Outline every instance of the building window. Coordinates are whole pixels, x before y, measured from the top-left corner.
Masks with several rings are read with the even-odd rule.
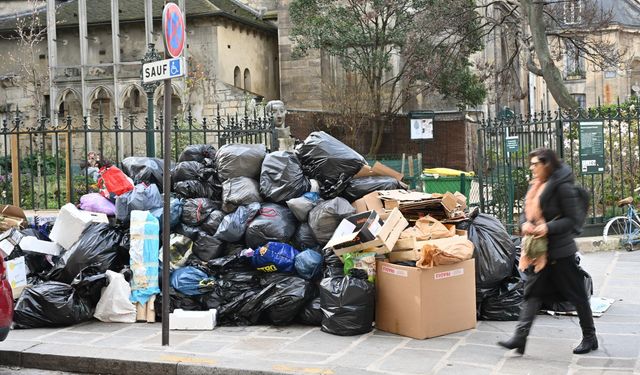
[[[247,91],[251,91],[251,75],[249,69],[245,69],[244,72],[244,89]]]
[[[580,109],[586,109],[586,94],[571,94],[571,95],[578,104]]]
[[[616,70],[611,69],[613,70],[606,70],[604,73],[604,77],[607,78],[616,78],[617,75]]]
[[[582,0],[565,0],[564,4],[563,13],[564,23],[568,25],[577,24],[581,22],[581,14],[583,6]]]
[[[241,76],[240,78],[241,73],[240,69],[237,65],[234,70],[234,86],[239,87],[241,87],[242,82],[241,81]]]
[[[567,42],[565,45],[565,79],[586,79],[585,61],[581,53],[573,43]]]

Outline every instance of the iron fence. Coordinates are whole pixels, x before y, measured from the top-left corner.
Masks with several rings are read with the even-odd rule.
[[[478,164],[476,172],[478,177],[481,210],[497,216],[511,229],[515,228],[522,210],[530,176],[528,166],[528,153],[536,148],[543,147],[554,149],[563,160],[573,169],[577,182],[590,191],[591,199],[588,223],[595,224],[606,222],[608,218],[621,214],[623,210],[615,205],[618,200],[634,194],[633,190],[640,185],[640,121],[639,102],[636,98],[627,102],[570,112],[563,111],[538,113],[527,116],[513,116],[505,118],[491,118],[482,120],[478,129]],[[585,169],[592,163],[581,158],[581,147],[580,132],[586,123],[601,123],[603,127],[602,145],[595,145],[603,149],[604,163],[602,170],[594,173],[586,173]],[[590,138],[582,140],[584,153],[586,142],[601,142]],[[517,144],[517,151],[508,151],[513,148]],[[510,145],[506,139],[512,140]]]
[[[162,158],[163,119],[160,115],[151,127],[147,119],[132,115],[126,116],[122,123],[118,118],[108,119],[100,112],[94,117],[73,118],[69,116],[52,121],[48,117],[30,122],[24,119],[21,112],[17,111],[2,121],[0,132],[0,203],[18,205],[24,209],[56,209],[68,202],[77,202],[82,195],[97,189],[87,161],[87,154],[94,152],[115,165],[121,166],[122,160],[130,156],[148,156]],[[171,133],[172,150],[171,159],[175,162],[184,147],[191,144],[208,143],[217,147],[231,143],[263,143],[270,150],[278,150],[276,129],[272,118],[256,112],[251,116],[222,116],[219,109],[215,117],[196,120],[189,109],[184,115],[174,117]],[[157,155],[147,155],[148,142],[153,142]]]

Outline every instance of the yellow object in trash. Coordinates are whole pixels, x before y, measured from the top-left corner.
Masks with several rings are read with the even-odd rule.
[[[444,176],[460,176],[460,174],[464,174],[467,176],[475,176],[475,173],[473,171],[469,172],[447,168],[429,168],[423,170],[423,174],[437,175]]]

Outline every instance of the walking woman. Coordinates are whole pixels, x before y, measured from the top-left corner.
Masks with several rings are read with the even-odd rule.
[[[533,177],[526,195],[524,214],[521,220],[521,231],[523,235],[530,235],[543,241],[546,236],[547,248],[546,254],[540,256],[535,259],[522,255],[519,268],[529,270],[524,292],[524,299],[515,333],[509,340],[498,342],[499,345],[508,349],[516,349],[519,354],[523,354],[532,323],[544,300],[559,301],[567,300],[575,304],[582,332],[582,341],[572,352],[576,354],[583,354],[599,348],[587,290],[575,256],[577,249],[573,236],[579,224],[577,207],[580,203],[574,184],[574,178],[571,168],[560,161],[554,151],[540,147],[529,154],[531,172]]]

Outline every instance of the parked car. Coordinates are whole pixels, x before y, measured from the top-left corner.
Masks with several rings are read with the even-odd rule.
[[[0,341],[4,341],[8,334],[12,323],[13,315],[13,298],[11,286],[7,279],[6,270],[4,259],[0,255]]]

